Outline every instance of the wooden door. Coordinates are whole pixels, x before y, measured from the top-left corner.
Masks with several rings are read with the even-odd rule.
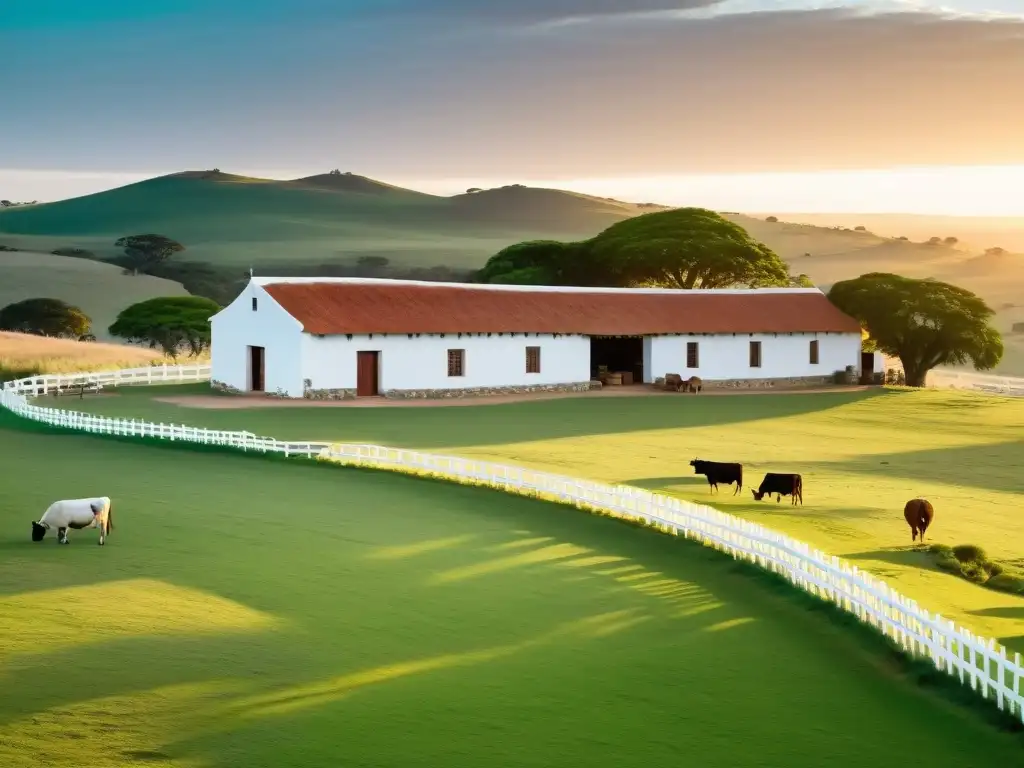
[[[871,352],[862,352],[861,357],[861,368],[860,383],[863,385],[871,384],[873,379],[874,371],[875,355]]]
[[[358,351],[357,356],[357,397],[370,397],[379,395],[379,351]]]
[[[262,392],[265,388],[265,348],[256,346],[250,346],[250,390],[254,392]]]

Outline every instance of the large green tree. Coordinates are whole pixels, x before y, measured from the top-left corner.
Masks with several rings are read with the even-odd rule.
[[[656,286],[684,289],[806,284],[806,277],[790,277],[785,263],[766,246],[756,241],[742,228],[712,211],[698,208],[682,208],[645,214],[616,223],[592,239],[580,242],[532,241],[510,246],[491,258],[477,276],[479,282],[621,287]]]
[[[58,299],[48,298],[33,298],[10,304],[0,311],[0,330],[20,332],[37,335],[67,338],[81,338],[90,332],[91,320],[81,309]]]
[[[163,235],[151,234],[143,234],[123,237],[115,241],[115,246],[125,250],[125,267],[134,274],[147,273],[167,260],[174,254],[185,250],[185,246]]]
[[[594,270],[587,271],[585,243],[567,243],[549,240],[537,240],[511,245],[489,259],[486,264],[476,275],[477,282],[528,285],[602,285],[601,276]]]
[[[109,329],[110,334],[130,342],[147,344],[151,348],[159,348],[173,359],[184,353],[198,355],[210,347],[211,331],[209,319],[221,309],[220,305],[207,298],[195,296],[173,297],[158,297],[134,304],[123,310]]]
[[[940,365],[972,363],[976,370],[990,370],[1001,361],[1004,349],[1000,334],[989,322],[995,313],[981,298],[962,288],[932,279],[919,280],[888,273],[869,273],[854,279],[836,282],[827,296],[835,305],[861,322],[879,351],[899,358],[903,366],[907,384],[916,387],[924,386],[928,371]]]
[[[681,208],[642,215],[616,223],[593,239],[590,245],[591,262],[599,271],[613,276],[619,285],[640,285],[649,284],[682,289],[789,285],[790,279],[786,264],[767,246],[753,239],[743,228],[712,211],[700,208]]]

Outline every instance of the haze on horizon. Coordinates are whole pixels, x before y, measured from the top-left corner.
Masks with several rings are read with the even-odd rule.
[[[425,191],[450,194],[472,187],[522,182],[632,200],[737,210],[898,212],[957,215],[1024,216],[1024,3],[1019,0],[477,0],[293,0],[286,4],[268,0],[149,0],[145,5],[122,0],[40,0],[0,5],[0,45],[9,64],[0,71],[0,198],[58,200],[180,170],[206,168],[278,178],[311,174],[338,167]]]

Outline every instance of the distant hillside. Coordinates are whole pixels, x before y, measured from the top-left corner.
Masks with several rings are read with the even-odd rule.
[[[106,328],[112,324],[120,310],[133,303],[158,296],[187,295],[180,283],[149,276],[126,276],[115,266],[90,260],[57,256],[48,254],[0,252],[0,307],[29,298],[49,297],[59,299],[80,307],[93,321],[93,331],[98,340],[111,340]]]
[[[0,245],[40,254],[14,254],[22,267],[17,273],[4,270],[0,297],[36,295],[49,284],[58,298],[77,299],[90,315],[90,302],[104,319],[132,301],[151,295],[184,291],[176,282],[122,276],[119,269],[93,262],[48,255],[55,248],[81,248],[104,260],[118,257],[113,241],[126,234],[159,233],[181,241],[188,249],[173,261],[165,274],[192,290],[225,302],[235,295],[250,267],[263,274],[350,274],[360,258],[378,265],[387,259],[394,273],[431,279],[460,279],[507,245],[529,239],[585,239],[624,219],[668,207],[630,203],[559,190],[509,186],[444,197],[406,189],[355,174],[335,172],[286,181],[244,177],[214,170],[186,172],[159,177],[98,194],[47,204],[0,209]],[[1024,322],[1024,260],[1013,236],[1024,231],[1024,220],[804,214],[788,221],[770,221],[768,215],[724,213],[782,256],[796,273],[806,273],[821,287],[871,271],[891,271],[914,277],[934,277],[959,284],[981,295],[998,311],[997,324],[1007,335],[1007,356],[999,371],[1024,377],[1024,334],[1008,334],[1014,323]],[[958,237],[954,244],[928,244],[930,238]],[[90,274],[92,289],[82,293],[85,270],[99,270]],[[1008,252],[983,254],[986,249],[999,246]]]
[[[0,242],[25,249],[49,251],[57,247],[81,247],[105,257],[114,256],[113,241],[127,234],[156,232],[187,245],[187,259],[221,265],[256,266],[286,262],[313,264],[370,256],[385,257],[395,263],[434,266],[475,267],[503,246],[525,239],[589,237],[621,219],[658,209],[562,191],[514,186],[446,197],[408,190],[354,174],[326,174],[288,181],[257,179],[212,171],[191,171],[156,178],[96,194],[52,203],[0,210]]]

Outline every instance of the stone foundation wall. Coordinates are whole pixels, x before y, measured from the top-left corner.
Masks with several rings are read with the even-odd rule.
[[[752,379],[703,380],[702,385],[703,389],[756,389],[777,388],[820,387],[835,384],[833,376],[814,376],[812,377],[800,377]],[[657,377],[654,382],[655,387],[663,387],[666,380],[662,377]]]
[[[388,390],[383,393],[384,397],[392,399],[440,399],[476,397],[515,394],[582,392],[601,388],[600,382],[592,382],[588,381],[564,384],[484,387],[460,389],[442,389]]]
[[[242,390],[236,388],[223,382],[212,379],[210,381],[211,389],[228,394],[243,394]]]
[[[818,387],[833,385],[833,378],[830,374],[825,376],[797,377],[758,379],[703,380],[704,389],[754,389],[777,388]]]
[[[357,389],[350,389],[343,388],[339,389],[306,389],[303,394],[304,399],[315,400],[334,400],[332,401],[341,400],[354,399],[357,395]]]

